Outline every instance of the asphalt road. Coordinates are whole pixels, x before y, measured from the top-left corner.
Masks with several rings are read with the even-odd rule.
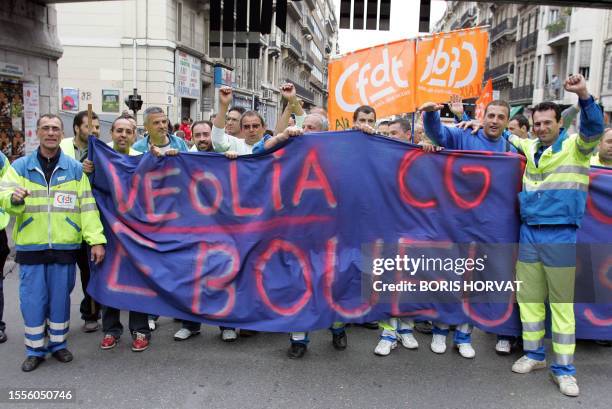
[[[561,395],[545,371],[524,375],[513,374],[509,369],[520,354],[500,358],[493,351],[495,336],[476,331],[473,342],[478,355],[474,360],[463,359],[450,347],[444,355],[435,355],[429,349],[429,336],[416,334],[421,346],[417,351],[409,351],[400,346],[387,357],[377,357],[372,352],[377,342],[378,331],[355,327],[348,329],[349,348],[340,353],[333,349],[328,331],[312,332],[309,350],[303,360],[289,360],[286,356],[288,338],[286,334],[261,334],[229,344],[221,342],[217,328],[204,327],[201,335],[183,342],[175,342],[172,336],[180,325],[169,318],[160,318],[158,330],[154,332],[150,348],[142,353],[132,353],[128,337],[124,336],[116,349],[105,351],[99,349],[102,333],[86,334],[82,332],[78,305],[82,295],[78,281],[72,296],[72,315],[69,348],[75,355],[74,362],[62,364],[49,357],[35,372],[23,373],[20,366],[24,358],[23,329],[18,300],[18,275],[16,267],[5,280],[5,319],[9,341],[0,345],[0,391],[9,388],[73,388],[77,402],[60,404],[44,403],[0,403],[0,408],[38,407],[45,408],[158,408],[492,408],[610,408],[612,400],[612,349],[579,342],[576,357],[581,397],[568,398]],[[121,319],[127,328],[127,315]],[[8,262],[5,272],[14,265]]]

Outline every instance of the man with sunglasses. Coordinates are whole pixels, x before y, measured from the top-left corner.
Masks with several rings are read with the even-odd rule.
[[[220,88],[219,93],[219,111],[215,118],[213,123],[212,138],[213,148],[215,152],[234,152],[238,155],[242,155],[251,154],[255,144],[261,140],[266,129],[265,122],[259,113],[255,111],[247,111],[241,116],[240,121],[241,138],[226,133],[225,131],[228,108],[232,101],[233,97],[233,93],[230,87],[225,86]]]

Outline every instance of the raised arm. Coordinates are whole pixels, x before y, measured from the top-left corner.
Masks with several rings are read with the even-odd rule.
[[[440,119],[439,111],[443,108],[443,105],[431,102],[428,102],[419,107],[419,111],[424,112],[423,119],[423,123],[426,135],[435,143],[442,147],[454,149],[457,145],[455,140],[460,137],[462,130],[458,128],[450,128],[442,125]]]
[[[231,147],[231,143],[230,136],[225,133],[225,119],[227,114],[228,108],[232,101],[233,97],[233,93],[231,87],[224,86],[219,89],[218,103],[219,107],[219,111],[216,116],[213,123],[212,140],[213,149],[217,152],[227,152]]]
[[[274,134],[277,135],[283,132],[288,126],[289,119],[292,113],[296,115],[296,125],[300,125],[297,117],[304,117],[304,112],[296,93],[294,85],[290,83],[287,83],[282,85],[280,89],[282,97],[288,102],[280,118],[277,123]]]
[[[564,82],[564,87],[566,91],[574,93],[578,95],[580,108],[580,123],[579,136],[576,140],[577,147],[579,152],[586,157],[590,157],[600,140],[604,132],[604,120],[602,111],[595,102],[593,97],[588,93],[586,81],[581,74],[571,76]]]

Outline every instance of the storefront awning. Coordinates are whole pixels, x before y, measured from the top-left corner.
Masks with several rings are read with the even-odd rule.
[[[521,106],[515,106],[511,107],[510,114],[510,118],[511,118],[520,113],[522,113],[524,106],[520,105]]]

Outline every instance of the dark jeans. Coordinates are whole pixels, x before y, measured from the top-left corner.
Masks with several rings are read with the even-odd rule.
[[[4,268],[6,260],[10,252],[8,245],[8,241],[6,232],[3,228],[0,232],[0,330],[4,331],[6,328],[5,324],[2,320],[3,316],[4,302],[3,290]]]
[[[192,332],[199,332],[201,328],[201,323],[197,322],[190,321],[186,320],[182,320],[182,328],[185,328],[191,331]]]
[[[100,317],[100,305],[86,292],[90,277],[90,268],[89,264],[90,256],[89,246],[83,241],[77,260],[77,264],[79,268],[83,293],[84,297],[80,305],[81,318],[85,321],[97,321]]]
[[[110,334],[116,337],[120,337],[123,332],[123,327],[120,321],[120,310],[110,307],[102,307],[102,325],[104,334]],[[131,335],[136,332],[144,334],[149,340],[150,336],[150,332],[148,324],[148,315],[145,313],[130,311],[129,314],[129,328]]]

